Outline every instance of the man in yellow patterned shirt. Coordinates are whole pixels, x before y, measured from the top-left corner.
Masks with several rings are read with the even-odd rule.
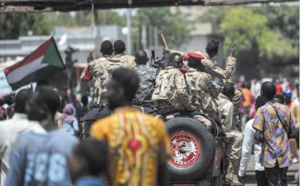
[[[139,79],[137,74],[133,70],[122,68],[112,71],[112,78],[107,84],[107,93],[106,97],[110,108],[116,112],[112,115],[107,117],[94,123],[91,130],[91,137],[98,139],[107,140],[109,148],[108,171],[110,185],[115,186],[153,186],[157,185],[161,186],[168,185],[168,177],[167,160],[172,157],[169,145],[169,139],[162,120],[153,116],[145,114],[134,108],[131,104],[139,85]]]

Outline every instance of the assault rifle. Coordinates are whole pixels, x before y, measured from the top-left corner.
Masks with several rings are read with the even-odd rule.
[[[150,61],[151,63],[150,65],[155,68],[158,68],[159,70],[163,69],[167,66],[166,63],[165,58],[166,52],[167,51],[163,50],[163,53],[161,57],[155,57],[155,51],[153,50],[151,50],[151,57]]]

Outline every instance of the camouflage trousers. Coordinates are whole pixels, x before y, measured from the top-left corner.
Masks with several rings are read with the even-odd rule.
[[[230,132],[226,132],[225,143],[226,141],[226,147],[225,152],[227,157],[232,160],[240,159],[242,150],[243,136],[243,135],[240,131],[234,130]]]
[[[162,114],[174,112],[173,111],[187,110],[184,107],[180,108],[174,108],[171,104],[166,101],[162,100],[156,100],[158,101],[154,101],[154,107],[158,112]]]

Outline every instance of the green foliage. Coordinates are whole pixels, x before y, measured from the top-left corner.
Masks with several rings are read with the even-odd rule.
[[[45,13],[48,22],[52,27],[57,26],[73,27],[76,26],[91,26],[92,20],[92,12],[90,11],[79,11],[74,13],[74,17],[72,17],[70,13],[62,13],[58,12],[54,13]],[[120,15],[114,11],[108,10],[96,10],[94,16],[96,25],[119,25],[123,27],[126,25],[126,19],[125,17]]]
[[[190,29],[183,16],[179,13],[172,13],[169,8],[149,8],[145,9],[139,9],[136,15],[133,19],[133,26],[138,27],[143,26],[141,25],[152,26],[157,26],[159,34],[159,43],[164,46],[164,44],[160,36],[160,34],[163,34],[166,40],[167,44],[169,48],[176,48],[183,44],[189,36]]]
[[[288,56],[293,56],[297,54],[296,50],[282,34],[279,30],[273,30],[268,27],[268,18],[264,15],[260,13],[255,12],[248,8],[231,8],[226,14],[224,19],[222,23],[221,32],[225,38],[225,43],[229,43],[232,41],[236,41],[238,48],[238,50],[244,52],[252,50],[253,46],[258,46],[259,50],[258,56],[262,58],[269,60],[280,57],[284,59]],[[223,48],[227,51],[228,47]]]
[[[51,25],[51,27],[58,26],[63,26],[67,27],[74,26],[76,25],[76,21],[69,13],[53,12],[49,13],[44,13],[44,14],[49,25]]]
[[[20,13],[16,14],[0,14],[0,26],[3,30],[0,34],[0,39],[16,39],[20,36],[25,36],[27,35],[29,30],[33,30],[33,35],[46,35],[50,34],[50,28],[44,16],[44,15],[39,14],[35,13]]]

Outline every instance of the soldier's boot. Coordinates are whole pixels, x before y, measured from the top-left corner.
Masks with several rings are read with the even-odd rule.
[[[239,182],[238,178],[239,164],[239,160],[232,160],[232,168],[233,166],[232,171],[233,169],[232,173],[233,171],[232,181],[232,185],[235,186],[243,186],[243,183]]]
[[[225,179],[226,183],[231,184],[232,184],[233,176],[233,169],[231,161],[229,161],[229,164],[227,168]]]

